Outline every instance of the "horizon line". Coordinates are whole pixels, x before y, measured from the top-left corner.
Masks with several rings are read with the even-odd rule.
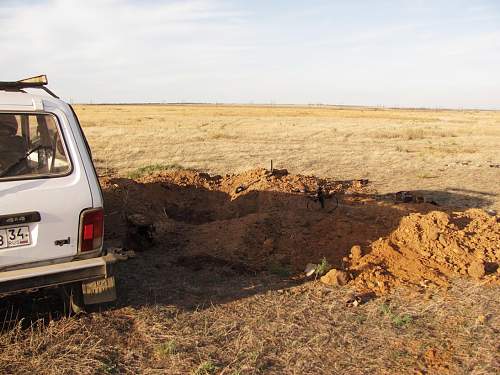
[[[406,110],[429,111],[487,111],[496,112],[500,111],[500,107],[496,108],[459,107],[424,107],[371,105],[339,104],[334,104],[312,103],[308,104],[278,103],[246,103],[224,102],[188,102],[190,101],[175,102],[103,102],[95,103],[91,102],[76,102],[66,101],[72,105],[93,105],[97,106],[102,105],[158,105],[172,106],[174,105],[181,106],[199,106],[203,105],[208,106],[232,106],[265,107],[329,107],[341,109],[345,108],[350,109],[360,108],[374,110]]]

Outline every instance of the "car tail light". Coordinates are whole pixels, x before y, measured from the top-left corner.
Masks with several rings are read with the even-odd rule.
[[[102,208],[95,209],[87,209],[82,212],[80,218],[80,227],[79,250],[81,252],[85,252],[100,249],[103,243],[103,238],[104,230],[103,232],[104,220],[104,212]]]

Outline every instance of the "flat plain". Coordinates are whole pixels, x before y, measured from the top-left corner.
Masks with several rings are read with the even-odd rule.
[[[217,174],[235,173],[259,167],[269,168],[272,159],[275,167],[287,168],[290,172],[342,179],[369,179],[373,187],[382,193],[410,190],[418,190],[438,202],[463,207],[480,207],[500,210],[500,111],[399,109],[310,106],[165,105],[77,105],[76,110],[94,153],[94,159],[101,174],[117,174],[126,175],[140,168],[152,169],[166,167],[197,169]]]

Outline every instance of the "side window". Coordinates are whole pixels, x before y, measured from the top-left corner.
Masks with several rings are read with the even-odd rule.
[[[47,176],[47,177],[64,175],[70,171],[71,167],[64,142],[56,117],[45,114],[0,114],[0,179],[9,178],[28,178],[40,176]]]

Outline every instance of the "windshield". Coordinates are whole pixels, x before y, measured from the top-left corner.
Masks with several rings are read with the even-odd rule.
[[[40,176],[55,176],[67,174],[70,170],[70,164],[63,138],[60,133],[59,127],[55,116],[46,114],[0,114],[0,179],[29,178]]]

